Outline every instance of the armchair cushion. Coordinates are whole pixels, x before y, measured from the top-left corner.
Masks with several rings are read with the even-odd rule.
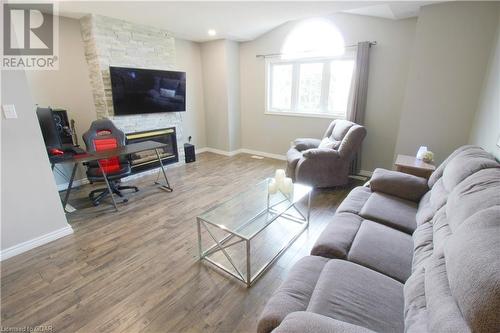
[[[320,144],[322,140],[311,138],[299,138],[294,141],[295,148],[299,151],[302,151],[313,148],[317,148]]]
[[[419,202],[423,195],[429,190],[426,179],[419,177],[395,171],[385,170],[387,169],[376,168],[370,181],[370,188],[375,192],[379,192],[399,197],[403,199]]]
[[[277,333],[374,333],[372,330],[356,325],[311,312],[301,311],[297,311],[286,316],[282,323],[272,332]]]
[[[304,157],[309,158],[317,158],[319,159],[327,157],[330,158],[339,158],[339,155],[336,150],[328,148],[314,148],[306,150],[302,153]]]
[[[322,139],[318,148],[322,148],[337,149],[340,145],[341,141],[331,140],[331,138],[328,138],[326,137]]]

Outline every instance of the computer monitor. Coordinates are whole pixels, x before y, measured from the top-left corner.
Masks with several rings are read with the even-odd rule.
[[[60,137],[56,127],[55,121],[53,115],[51,108],[42,108],[38,107],[36,111],[42,133],[45,143],[47,149],[51,149],[55,148],[60,150],[62,146]]]

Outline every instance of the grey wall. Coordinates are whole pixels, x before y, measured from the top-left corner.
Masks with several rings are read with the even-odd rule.
[[[229,145],[229,150],[232,151],[239,149],[241,146],[241,124],[240,101],[240,70],[239,47],[239,43],[232,41],[227,41],[226,46],[227,78],[228,100],[228,121],[229,129],[228,127]]]
[[[377,167],[391,168],[398,130],[402,102],[414,37],[416,19],[410,19],[397,21],[344,14],[331,15],[331,21],[338,27],[347,45],[361,41],[374,40],[378,43],[371,51],[367,106],[365,122],[368,133],[363,145],[362,169],[370,171]],[[321,137],[332,119],[275,115],[265,115],[265,60],[255,58],[257,54],[279,53],[286,36],[298,22],[292,22],[279,27],[255,40],[240,44],[240,64],[242,135],[242,147],[250,149],[284,155],[289,147],[291,141],[298,137]]]
[[[472,123],[477,105],[498,21],[498,2],[452,2],[422,7],[418,20],[413,55],[408,79],[399,129],[396,153],[415,155],[420,145],[425,145],[435,153],[436,162],[440,162],[456,148],[468,142]]]
[[[233,151],[240,148],[240,138],[241,134],[240,123],[240,74],[239,45],[237,42],[225,40],[215,40],[217,41],[207,42],[202,44],[201,49],[203,73],[203,83],[206,118],[206,126],[207,146],[213,148],[225,151]]]
[[[500,10],[499,13],[499,20],[494,47],[492,49],[483,85],[469,140],[469,143],[479,145],[496,156],[497,160],[500,160],[500,148],[497,144],[500,139]]]
[[[1,175],[2,190],[1,203],[1,251],[6,249],[68,227],[53,177],[35,112],[35,106],[23,71],[2,71],[1,86],[2,104],[14,104],[16,108],[18,119],[2,119],[1,126],[1,158],[2,162]]]

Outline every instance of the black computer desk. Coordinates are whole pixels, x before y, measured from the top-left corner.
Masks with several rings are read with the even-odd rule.
[[[169,184],[164,165],[161,160],[159,151],[157,150],[167,146],[167,144],[153,141],[143,141],[145,142],[134,143],[115,149],[98,152],[88,152],[84,154],[72,155],[50,156],[49,158],[52,169],[58,164],[73,164],[71,175],[63,202],[63,207],[66,212],[66,207],[75,177],[78,164],[93,161],[97,161],[102,173],[105,182],[112,200],[113,206],[117,212],[118,208],[108,181],[106,174],[99,161],[102,159],[106,159],[117,156],[127,155],[149,150],[155,150],[157,157],[165,182],[165,185],[157,180],[155,184],[160,185],[161,188],[169,192],[173,191]]]

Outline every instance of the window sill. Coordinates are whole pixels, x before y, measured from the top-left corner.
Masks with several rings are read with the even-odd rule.
[[[335,119],[345,119],[345,116],[332,114],[310,113],[287,112],[274,111],[265,111],[265,115],[289,116],[295,117],[310,118],[316,118]]]

